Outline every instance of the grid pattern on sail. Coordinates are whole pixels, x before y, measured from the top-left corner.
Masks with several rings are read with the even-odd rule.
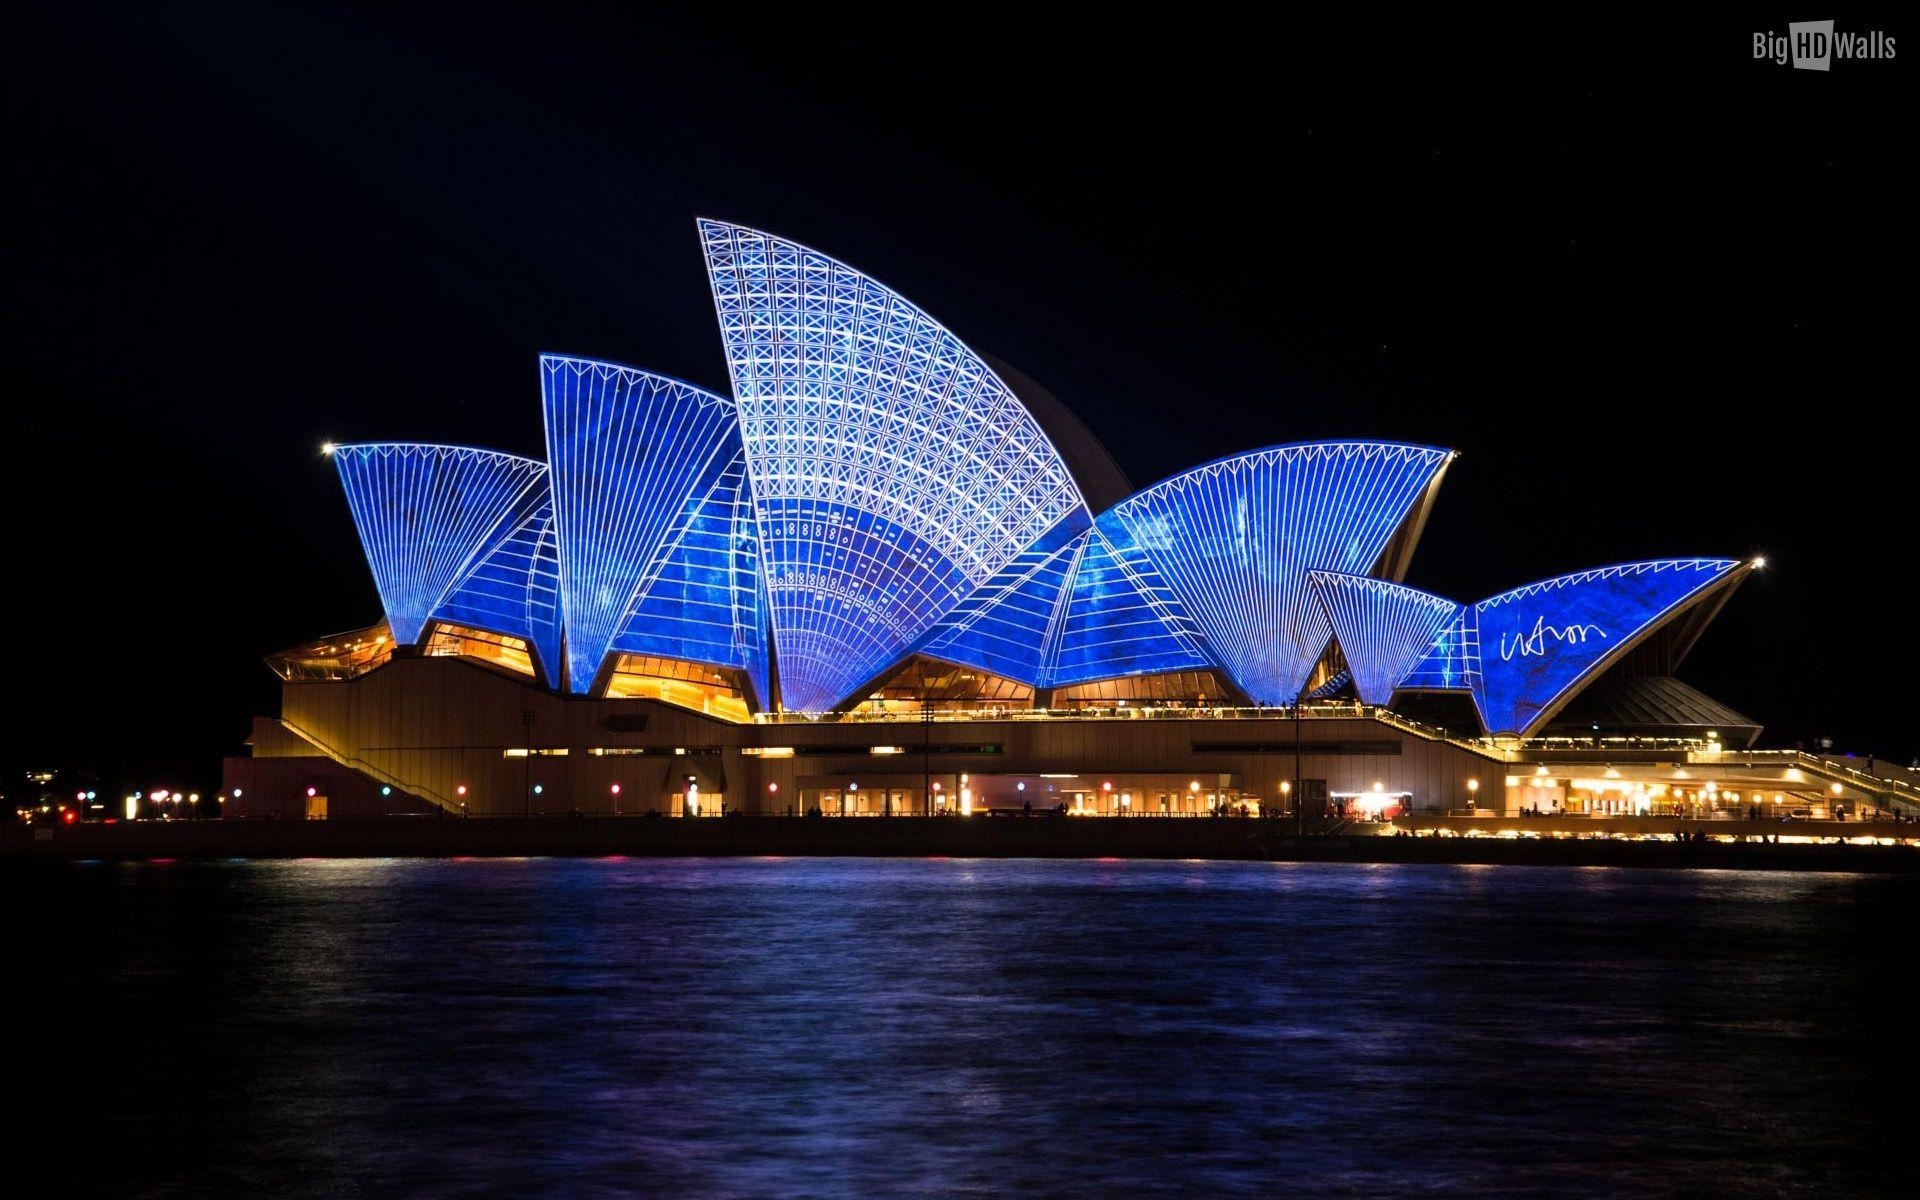
[[[707,492],[727,466],[734,427],[734,406],[722,397],[676,380],[609,363],[556,356],[541,357],[545,420],[559,553],[559,583],[566,630],[567,685],[576,694],[589,691],[621,623],[664,560],[660,550],[693,496]]]
[[[546,477],[545,464],[515,456],[461,447],[404,443],[340,445],[332,455],[396,642],[415,643],[432,612],[481,557],[538,505]]]
[[[1453,620],[1439,630],[1419,659],[1412,665],[1398,684],[1399,688],[1417,690],[1459,690],[1475,688],[1479,673],[1479,646],[1473,606],[1459,606]]]
[[[1385,580],[1335,572],[1312,571],[1308,576],[1329,620],[1359,699],[1368,704],[1385,705],[1406,673],[1432,647],[1439,632],[1453,622],[1462,607],[1453,601]]]
[[[756,535],[746,485],[744,455],[736,443],[727,465],[705,492],[691,499],[674,530],[646,573],[651,582],[638,594],[610,644],[610,651],[745,669],[753,675],[760,705],[767,706]]]
[[[1221,460],[1174,477],[1121,502],[1109,514],[1129,529],[1143,552],[1159,568],[1225,668],[1257,704],[1291,704],[1328,643],[1333,629],[1306,581],[1309,569],[1358,574],[1372,569],[1450,455],[1446,450],[1392,443],[1323,442],[1273,448]]]
[[[1016,396],[972,350],[917,307],[871,278],[821,253],[755,230],[704,219],[699,228],[734,388],[757,518],[785,707],[800,710],[828,709],[885,668],[961,601],[1083,501],[1063,460]]]
[[[1479,602],[1473,609],[1479,636],[1479,672],[1472,691],[1488,733],[1531,736],[1551,715],[1562,699],[1618,659],[1642,634],[1679,614],[1737,567],[1739,561],[1723,559],[1659,559],[1589,570],[1529,584]]]
[[[504,539],[491,549],[432,612],[432,618],[523,639],[537,652],[539,669],[551,687],[559,685],[561,636],[558,594],[558,562],[551,499],[543,479],[538,502]]]

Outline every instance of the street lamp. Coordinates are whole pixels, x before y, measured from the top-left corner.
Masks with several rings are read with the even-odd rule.
[[[619,797],[621,793],[621,785],[617,782],[610,784],[610,794],[612,798],[612,802],[613,816],[620,816],[619,801]]]
[[[1477,810],[1477,792],[1481,782],[1476,778],[1470,778],[1465,782],[1469,793],[1469,809],[1470,813]]]

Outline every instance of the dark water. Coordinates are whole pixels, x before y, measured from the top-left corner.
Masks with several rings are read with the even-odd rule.
[[[1857,877],[1627,871],[1112,862],[540,860],[48,865],[0,870],[9,919],[10,1099],[42,1114],[10,1130],[6,1172],[33,1194],[344,1196],[1728,1196],[1915,1194],[1914,993],[1903,981],[1920,907],[1914,882]]]

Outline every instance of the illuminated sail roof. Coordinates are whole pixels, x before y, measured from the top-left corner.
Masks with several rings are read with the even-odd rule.
[[[558,547],[560,593],[565,620],[568,685],[576,693],[589,691],[623,622],[665,564],[664,546],[693,499],[711,492],[737,454],[733,404],[721,397],[677,380],[609,363],[550,355],[541,357],[541,375]]]
[[[1457,606],[1454,618],[1440,629],[1422,655],[1409,669],[1398,685],[1400,689],[1445,691],[1473,689],[1479,674],[1479,649],[1475,610],[1470,606]]]
[[[331,452],[395,640],[401,645],[416,642],[434,611],[487,555],[531,518],[546,498],[546,465],[526,458],[464,447],[408,443],[373,443],[332,447]]]
[[[1411,668],[1434,646],[1438,634],[1452,623],[1462,607],[1456,603],[1400,584],[1370,577],[1314,570],[1308,575],[1346,660],[1357,695],[1364,703],[1384,705]]]
[[[1158,568],[1197,625],[1217,661],[1257,703],[1291,704],[1327,645],[1333,629],[1309,585],[1307,573],[1315,568],[1357,575],[1373,570],[1452,456],[1446,449],[1378,442],[1317,442],[1271,448],[1215,461],[1173,477],[1119,503],[1110,515],[1128,529],[1143,554]]]
[[[1202,647],[1199,632],[1150,559],[1139,551],[1128,530],[1105,515],[1084,537],[1048,652],[1043,686],[1063,686],[1123,676],[1202,668],[1214,665]]]
[[[1590,570],[1541,581],[1483,600],[1472,607],[1478,635],[1480,670],[1472,689],[1485,726],[1491,734],[1532,735],[1578,690],[1654,630],[1715,590],[1716,583],[1736,581],[1745,575],[1741,562],[1725,559],[1661,559]]]
[[[691,496],[676,526],[644,574],[648,581],[630,607],[610,645],[612,652],[678,659],[744,669],[753,681],[760,708],[770,707],[756,532],[745,477],[744,455],[735,442],[727,465],[704,492]]]
[[[979,586],[1084,502],[1070,471],[1021,400],[974,351],[907,299],[844,263],[783,238],[724,222],[701,220],[699,229],[739,413],[786,707],[804,710],[829,709],[889,665]]]
[[[558,593],[558,554],[551,499],[543,477],[538,500],[505,537],[486,553],[432,612],[432,618],[524,639],[533,651],[540,671],[551,687],[561,684],[561,627]]]
[[[1033,694],[1135,676],[1199,673],[1234,700],[1286,706],[1322,667],[1370,704],[1418,689],[1470,691],[1489,733],[1534,736],[1582,689],[1632,652],[1623,675],[1669,674],[1747,567],[1728,559],[1662,559],[1561,576],[1464,606],[1399,584],[1451,451],[1403,443],[1323,440],[1220,458],[1136,493],[1097,439],[1038,383],[976,352],[906,299],[844,263],[777,236],[708,219],[698,224],[734,397],[614,363],[552,355],[540,358],[548,462],[457,446],[381,443],[337,447],[333,456],[396,644],[418,644],[434,620],[523,640],[549,685],[591,692],[617,655],[700,667],[700,679],[747,680],[753,707],[820,712],[846,703],[913,660],[976,669]]]
[[[1083,547],[1088,523],[1083,513],[1076,511],[970,594],[922,639],[920,654],[982,669],[1033,687],[1042,681],[1064,595]]]

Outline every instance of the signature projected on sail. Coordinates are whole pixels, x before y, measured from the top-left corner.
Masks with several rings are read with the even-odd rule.
[[[1542,616],[1537,618],[1531,630],[1510,635],[1503,633],[1499,639],[1501,661],[1510,661],[1515,657],[1542,656],[1559,643],[1584,643],[1590,635],[1605,639],[1609,636],[1600,626],[1589,623],[1576,623],[1563,626],[1548,626]]]

